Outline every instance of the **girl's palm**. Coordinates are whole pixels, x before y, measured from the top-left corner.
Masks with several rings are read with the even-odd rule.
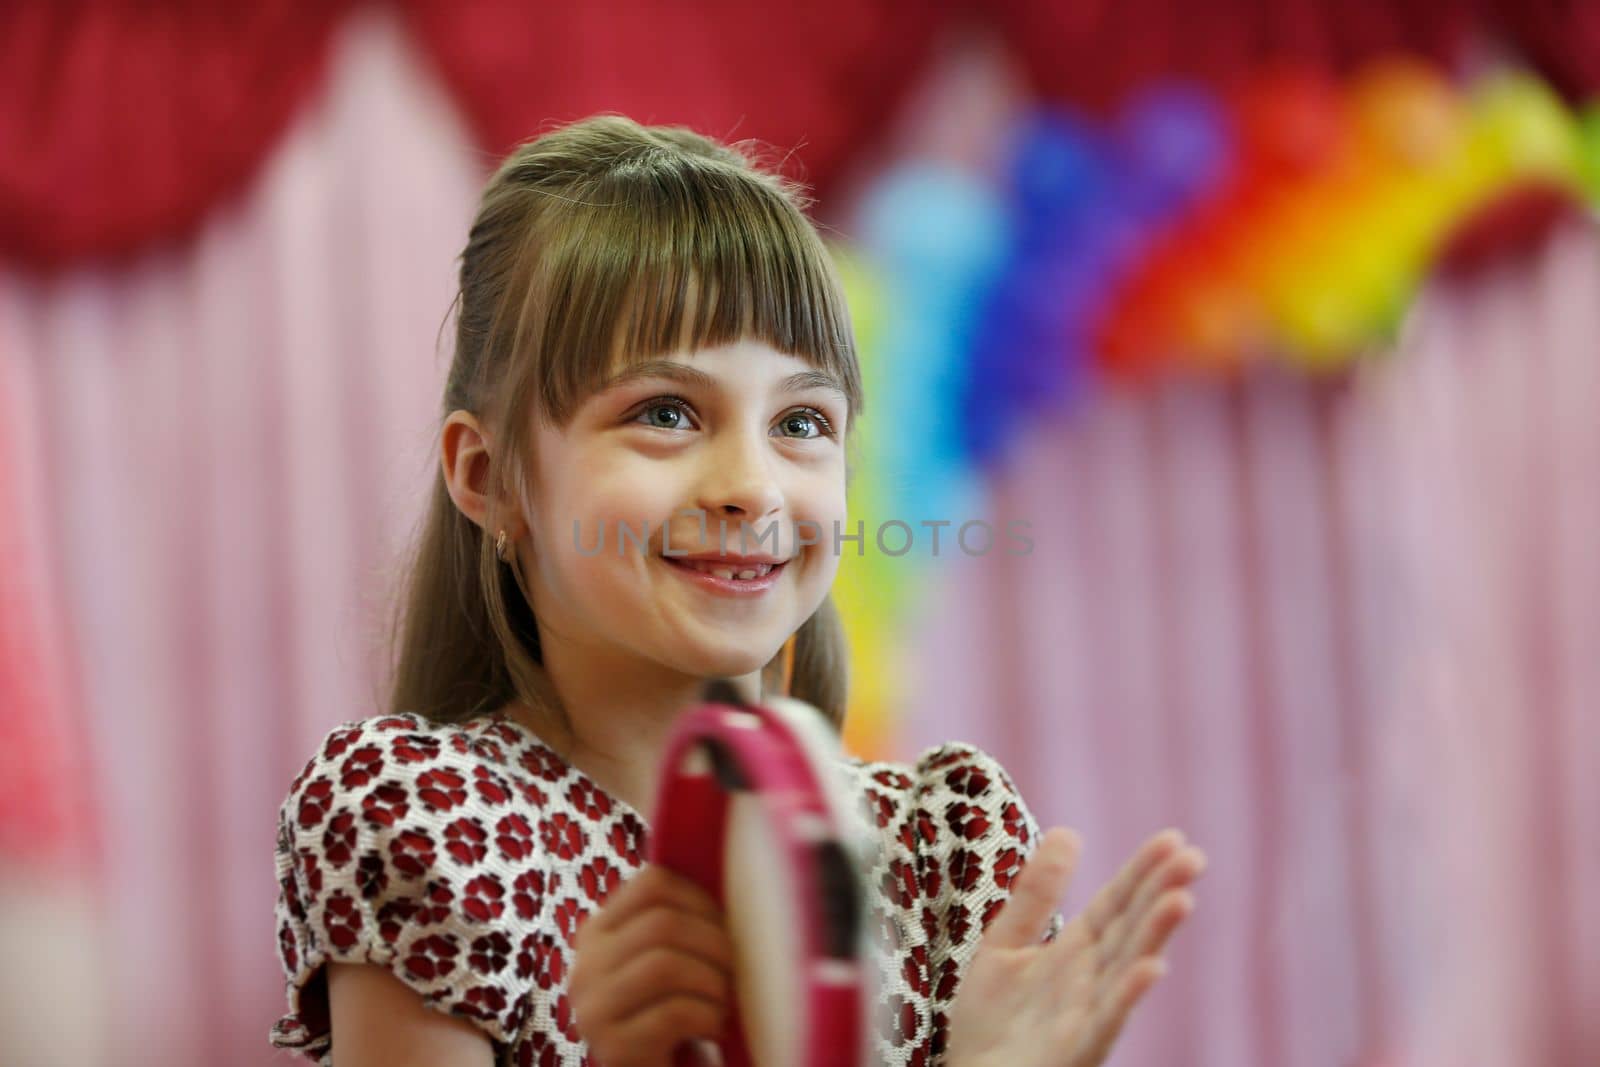
[[[949,1020],[949,1043],[944,1061],[951,1067],[1092,1067],[1104,1061],[1130,1010],[1166,970],[1161,949],[1194,907],[1194,898],[1186,888],[1204,870],[1205,856],[1173,829],[1150,837],[1121,870],[1049,945],[1039,943],[1076,867],[1082,844],[1075,832],[1058,826],[1047,832],[1015,882],[1011,898],[990,924],[963,978]]]

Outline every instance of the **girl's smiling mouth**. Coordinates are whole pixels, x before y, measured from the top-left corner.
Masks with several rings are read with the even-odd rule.
[[[706,591],[726,595],[740,596],[757,595],[775,586],[788,561],[765,558],[663,556],[659,557],[676,573],[691,584]]]

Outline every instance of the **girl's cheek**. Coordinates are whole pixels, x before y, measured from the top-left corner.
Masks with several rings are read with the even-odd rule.
[[[606,556],[616,560],[621,545],[621,554],[632,555],[650,552],[660,541],[664,524],[670,523],[675,536],[689,523],[687,519],[671,520],[674,501],[654,499],[643,490],[606,495],[585,501],[576,510],[580,517],[583,547],[591,550],[603,535]]]
[[[796,510],[800,517],[808,518],[821,523],[830,534],[835,521],[843,527],[848,514],[847,497],[842,478],[821,477],[807,482]]]

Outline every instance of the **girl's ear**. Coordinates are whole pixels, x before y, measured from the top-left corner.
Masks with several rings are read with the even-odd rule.
[[[442,471],[450,496],[459,510],[479,527],[487,530],[489,522],[494,521],[513,538],[520,536],[520,516],[516,508],[496,507],[489,482],[492,442],[474,414],[458,409],[447,417],[441,433],[441,457]]]

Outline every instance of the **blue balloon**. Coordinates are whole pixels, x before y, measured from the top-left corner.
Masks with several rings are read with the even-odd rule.
[[[858,227],[865,244],[884,267],[893,284],[904,292],[936,301],[969,286],[971,277],[991,271],[1004,255],[1010,237],[1006,209],[993,189],[975,178],[948,167],[925,164],[911,164],[898,168],[876,184],[861,205]]]
[[[1102,131],[1075,116],[1056,110],[1043,110],[1027,116],[1013,133],[1008,180],[1021,236],[1027,243],[1050,244],[1060,242],[1086,213],[1095,211],[1106,195],[1112,179],[1110,144]]]
[[[1102,284],[1120,277],[1142,257],[1150,242],[1163,228],[1161,221],[1144,216],[1132,209],[1125,200],[1116,200],[1084,222],[1069,253],[1074,259],[1090,265],[1091,271],[1099,277]]]
[[[863,201],[857,224],[868,251],[884,269],[886,292],[875,359],[874,388],[867,417],[875,423],[873,458],[885,506],[913,525],[923,518],[941,518],[967,467],[962,427],[970,417],[963,390],[973,334],[984,293],[1011,246],[1009,218],[1000,195],[993,188],[962,172],[928,164],[911,164],[887,175]]]
[[[929,336],[912,329],[898,335],[880,351],[880,357],[893,364],[896,373],[888,377],[888,387],[876,394],[866,417],[875,421],[873,449],[882,502],[898,518],[919,517],[937,495],[945,473],[960,456],[959,437],[954,420],[959,411],[947,389],[942,394],[934,385],[953,360],[955,353],[932,351],[923,343]]]
[[[873,407],[878,424],[895,427],[874,445],[889,505],[906,515],[922,514],[942,500],[972,463],[989,466],[1002,460],[1019,428],[1042,413],[1064,407],[1078,395],[1091,370],[1089,333],[1114,283],[1137,258],[1158,224],[1147,209],[1172,182],[1140,183],[1146,163],[1101,128],[1061,111],[1043,110],[1030,115],[1013,131],[1004,198],[966,173],[926,163],[901,167],[882,180],[862,203],[859,230],[889,280]],[[1172,131],[1157,129],[1155,146],[1174,151],[1179,142]]]
[[[1014,260],[996,278],[987,295],[967,360],[963,392],[968,417],[962,428],[967,456],[974,462],[990,466],[1002,458],[1016,430],[1031,417],[1066,405],[1073,395],[1086,367],[1074,354],[1085,350],[1080,340],[1105,294],[1105,274],[1092,259],[1058,253],[1051,257],[1031,257]]]

